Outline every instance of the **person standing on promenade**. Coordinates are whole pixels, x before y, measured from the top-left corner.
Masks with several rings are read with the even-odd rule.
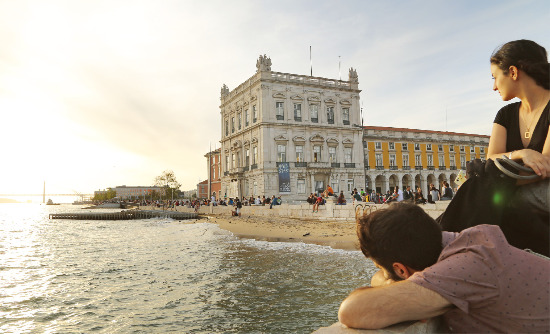
[[[340,322],[348,327],[368,329],[378,329],[405,321],[426,319],[442,315],[445,328],[441,332],[473,333],[502,332],[531,333],[548,332],[550,328],[550,259],[511,246],[498,226],[492,225],[478,225],[458,233],[442,232],[440,226],[421,207],[408,203],[394,203],[386,209],[377,210],[366,216],[357,215],[357,232],[361,250],[365,256],[373,261],[381,270],[372,277],[371,286],[356,289],[342,302],[338,314]]]

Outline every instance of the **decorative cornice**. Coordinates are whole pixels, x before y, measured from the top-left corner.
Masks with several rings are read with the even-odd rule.
[[[287,97],[284,94],[280,93],[276,93],[271,96],[274,98],[283,99]]]

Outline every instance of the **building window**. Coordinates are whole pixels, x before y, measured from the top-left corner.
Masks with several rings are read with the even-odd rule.
[[[331,183],[334,193],[334,194],[338,194],[339,190],[339,184],[337,180]]]
[[[484,153],[484,147],[480,147],[480,153]]]
[[[225,135],[228,136],[229,134],[229,124],[228,120],[225,120]]]
[[[427,144],[426,149],[428,151],[432,151],[432,144]]]
[[[296,162],[303,162],[304,160],[303,154],[304,146],[300,145],[298,146],[296,146]]]
[[[383,158],[381,153],[377,153],[376,155],[375,153],[376,166],[378,167],[383,166]]]
[[[337,161],[336,152],[336,147],[330,147],[328,148],[329,154],[329,162],[334,163],[338,162]]]
[[[342,111],[343,124],[345,125],[349,125],[350,123],[349,112],[349,108],[343,108]]]
[[[234,154],[232,154],[232,167],[233,169],[236,168],[237,164],[236,163],[236,155]]]
[[[349,192],[353,191],[354,187],[354,184],[353,179],[348,179],[347,182],[347,191]]]
[[[466,157],[462,155],[460,157],[460,168],[461,168],[465,169],[466,167]]]
[[[475,147],[474,146],[470,146],[470,153],[475,153]]]
[[[388,143],[389,147],[389,150],[395,150],[395,144],[394,142],[390,142]]]
[[[320,162],[321,160],[321,146],[313,146],[313,161],[316,162]]]
[[[415,143],[414,146],[415,151],[420,151],[420,144],[419,143]]]
[[[402,143],[402,149],[403,151],[407,151],[408,149],[408,144],[406,143]]]
[[[403,162],[403,166],[409,166],[409,155],[407,154],[403,154],[402,158]]]
[[[245,149],[245,166],[249,166],[250,151],[247,147],[247,149]]]
[[[334,124],[334,107],[327,107],[327,120],[328,124]]]
[[[310,105],[310,117],[312,122],[314,123],[318,123],[318,105]]]
[[[277,145],[277,162],[286,162],[286,145],[279,145],[281,144]]]
[[[375,149],[379,150],[383,148],[382,147],[381,142],[375,142]]]
[[[454,155],[450,155],[449,160],[450,160],[450,164],[451,168],[454,166],[456,166],[455,161],[455,157]]]
[[[396,166],[396,155],[394,154],[390,154],[389,157],[389,163],[390,167]]]
[[[439,154],[438,157],[439,162],[439,166],[443,167],[444,166],[445,166],[444,156],[443,154]]]
[[[235,131],[235,117],[232,117],[231,120],[231,132],[234,133]]]
[[[460,148],[460,152],[465,152],[465,147],[461,145]]]
[[[229,161],[229,157],[227,154],[225,157],[225,169],[226,167],[225,171],[229,171],[230,167]]]
[[[454,145],[450,145],[449,147],[449,151],[452,152],[454,152]]]
[[[297,192],[300,194],[305,194],[306,192],[305,179],[297,179]]]
[[[432,154],[428,154],[427,157],[427,162],[428,166],[433,166],[433,156]]]
[[[301,104],[296,103],[295,105],[294,103],[294,120],[296,121],[300,121],[302,120],[301,111]]]
[[[347,147],[343,149],[345,150],[344,151],[345,163],[352,163],[352,149],[351,147]]]
[[[438,151],[441,152],[443,151],[443,145],[438,145]]]
[[[277,120],[284,120],[284,103],[282,102],[276,102],[276,116]]]
[[[258,150],[257,146],[255,146],[253,147],[252,164],[256,164],[258,160]]]
[[[245,127],[249,126],[250,122],[249,114],[249,110],[247,108],[245,111]]]
[[[238,130],[241,130],[242,126],[242,121],[241,112],[237,113],[237,118]]]
[[[256,105],[253,105],[252,108],[252,120],[254,124],[257,120],[257,116]]]
[[[422,166],[421,160],[421,156],[420,154],[416,154],[415,157],[415,166]]]

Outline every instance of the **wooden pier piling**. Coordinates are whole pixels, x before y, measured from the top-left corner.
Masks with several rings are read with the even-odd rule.
[[[178,220],[195,219],[199,216],[196,213],[168,211],[146,210],[128,210],[126,211],[107,213],[103,212],[103,213],[88,212],[84,213],[57,213],[49,215],[49,219],[60,219],[83,220],[129,220],[138,219],[161,218],[169,218]]]

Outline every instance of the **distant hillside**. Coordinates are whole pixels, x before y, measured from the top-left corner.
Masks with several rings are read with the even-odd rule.
[[[17,200],[2,198],[0,198],[0,203],[20,203]]]

